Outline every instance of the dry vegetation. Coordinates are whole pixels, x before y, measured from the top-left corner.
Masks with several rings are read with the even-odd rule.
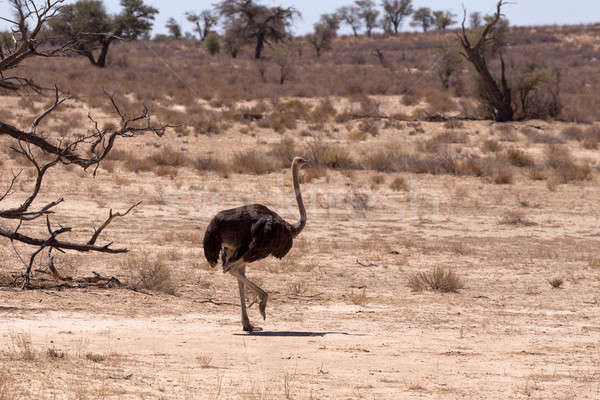
[[[600,390],[598,303],[600,260],[598,248],[600,74],[598,26],[512,29],[510,55],[517,67],[533,59],[561,69],[562,111],[558,120],[532,120],[501,124],[470,118],[480,116],[466,68],[445,92],[429,69],[442,33],[402,34],[399,38],[337,39],[333,50],[315,61],[308,50],[286,85],[278,85],[273,64],[266,60],[265,83],[247,54],[235,60],[222,56],[212,57],[190,42],[116,44],[107,70],[94,69],[83,59],[28,60],[22,71],[37,77],[50,76],[81,99],[52,116],[43,128],[57,139],[61,131],[81,128],[89,111],[107,126],[115,123],[97,92],[99,86],[120,93],[129,110],[150,102],[160,117],[182,124],[162,139],[138,138],[113,152],[94,178],[68,166],[47,179],[45,196],[65,195],[73,207],[57,222],[76,225],[102,220],[108,206],[120,209],[142,198],[143,206],[111,225],[110,237],[133,250],[127,255],[57,254],[56,262],[61,271],[88,275],[94,270],[121,278],[129,288],[23,291],[12,286],[23,267],[8,241],[2,241],[0,276],[0,400],[38,398],[75,399],[184,399],[377,398],[596,399]],[[272,207],[290,221],[297,216],[288,168],[292,157],[300,153],[314,162],[301,176],[308,212],[308,225],[284,261],[269,259],[250,265],[247,273],[270,293],[264,336],[239,334],[237,286],[232,278],[206,266],[200,242],[209,219],[219,210],[256,202]],[[43,106],[38,97],[25,93],[20,98],[4,95],[1,117],[20,126]],[[24,164],[2,139],[0,148],[1,186]],[[156,53],[185,73],[173,74],[153,57]],[[46,279],[47,260],[41,257],[35,271],[37,279]],[[376,47],[385,54],[386,68],[371,54]],[[14,195],[17,200],[31,189],[22,183]],[[258,323],[256,304],[248,311]],[[430,120],[438,112],[450,119]]]

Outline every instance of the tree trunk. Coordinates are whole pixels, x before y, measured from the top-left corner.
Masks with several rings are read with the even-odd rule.
[[[511,90],[508,86],[505,75],[505,64],[501,55],[501,83],[502,87],[498,87],[497,83],[490,73],[485,60],[478,50],[471,49],[465,49],[467,53],[467,58],[474,66],[482,81],[489,101],[495,110],[495,121],[500,122],[513,121],[514,113],[512,106]]]
[[[106,66],[106,58],[108,53],[109,47],[112,41],[112,38],[108,38],[103,44],[99,57],[98,57],[96,66],[103,68]]]
[[[255,59],[260,59],[261,57],[262,51],[264,47],[264,43],[265,35],[262,33],[257,36],[257,41],[255,51]]]
[[[99,55],[97,59],[94,58],[92,51],[86,50],[82,53],[87,56],[92,65],[103,69],[106,65],[106,61],[108,50],[113,38],[109,38],[102,42],[102,47]]]

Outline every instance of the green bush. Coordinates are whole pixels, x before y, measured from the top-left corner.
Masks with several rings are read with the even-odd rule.
[[[218,54],[220,51],[220,47],[219,38],[217,34],[213,32],[210,32],[206,37],[204,41],[207,49],[210,54],[213,55]]]

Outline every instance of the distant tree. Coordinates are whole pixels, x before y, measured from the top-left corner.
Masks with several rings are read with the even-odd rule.
[[[239,35],[242,38],[255,41],[255,46],[254,59],[260,59],[266,43],[277,42],[285,38],[289,37],[289,28],[295,17],[300,16],[300,14],[295,8],[291,7],[286,8],[280,7],[269,7],[255,3],[254,0],[224,0],[216,5],[217,9],[221,15],[230,21],[229,25],[230,33]]]
[[[481,26],[482,24],[482,16],[480,12],[475,11],[469,14],[469,24],[471,28],[477,28]]]
[[[211,31],[211,30],[218,22],[218,15],[215,15],[212,11],[204,10],[200,14],[196,14],[192,12],[187,12],[186,17],[188,21],[194,24],[194,30],[199,36],[200,40],[204,40]]]
[[[339,30],[341,22],[339,16],[335,13],[331,13],[333,14],[322,14],[319,21],[319,24],[326,26],[333,35],[334,37],[337,36],[337,31]]]
[[[166,27],[172,37],[177,40],[181,38],[182,36],[181,26],[179,25],[175,19],[171,17],[172,18],[169,18],[166,24]]]
[[[383,25],[389,24],[387,30],[391,31],[390,27],[393,28],[393,33],[398,34],[401,25],[404,18],[412,14],[413,12],[412,0],[383,0],[381,4],[383,8],[384,12]]]
[[[363,19],[367,35],[370,37],[373,29],[378,25],[377,21],[380,12],[375,8],[376,4],[373,0],[355,0],[355,4],[359,9],[359,16]]]
[[[113,41],[119,38],[134,40],[151,30],[154,17],[158,12],[155,8],[145,5],[142,0],[121,0],[122,12],[115,16],[109,16],[101,0],[80,0],[75,3],[63,6],[57,16],[49,21],[53,34],[74,43],[73,47],[76,52],[87,57],[92,64],[98,67],[105,67],[109,47]],[[94,51],[100,49],[98,56],[94,56]]]
[[[425,33],[434,23],[432,14],[431,9],[426,7],[423,7],[418,9],[414,12],[412,17],[412,21],[409,25],[416,27],[421,27]]]
[[[218,54],[220,51],[220,46],[219,39],[218,35],[214,32],[210,32],[206,37],[204,41],[204,43],[209,53],[212,55]]]
[[[121,0],[120,3],[123,9],[120,14],[119,14],[114,17],[115,29],[114,33],[118,36],[130,40],[136,40],[141,37],[144,33],[152,30],[154,18],[158,11],[156,8],[144,4],[143,0]]]
[[[165,34],[156,34],[153,38],[152,40],[158,42],[166,41],[170,40],[171,37],[169,35]]]
[[[442,43],[437,50],[438,56],[438,61],[435,65],[435,70],[439,78],[444,89],[449,89],[452,76],[456,73],[463,63],[463,58],[460,53],[459,50],[455,44],[447,43]]]
[[[444,30],[448,27],[458,22],[455,20],[456,14],[455,14],[448,10],[449,11],[435,10],[432,14],[434,24],[438,30]]]
[[[358,30],[362,27],[362,23],[360,15],[360,9],[355,6],[344,6],[337,9],[336,13],[340,20],[342,22],[347,25],[352,29],[354,36],[358,36]]]
[[[335,32],[333,30],[330,26],[323,22],[319,22],[314,25],[314,32],[306,37],[307,42],[313,47],[316,53],[317,57],[320,57],[323,50],[327,50],[331,49],[332,41],[335,36]]]
[[[271,57],[274,63],[278,66],[280,74],[279,84],[282,85],[291,77],[294,71],[294,65],[296,65],[299,52],[298,45],[289,39],[284,41],[281,41],[271,47]]]
[[[509,29],[509,23],[508,19],[500,17],[500,19],[494,23],[495,19],[495,15],[487,15],[483,17],[486,26],[490,25],[491,27],[488,35],[490,39],[489,44],[486,48],[486,51],[493,53],[497,53],[499,50],[507,44],[507,37]],[[481,33],[482,28],[473,30],[477,33]]]
[[[230,18],[225,20],[224,27],[224,34],[222,38],[223,47],[228,54],[233,58],[237,58],[238,54],[242,47],[248,40],[239,36],[238,33],[237,28],[240,24],[240,22],[236,21],[235,18]]]

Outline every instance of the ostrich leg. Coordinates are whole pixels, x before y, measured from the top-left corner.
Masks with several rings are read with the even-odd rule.
[[[242,323],[244,331],[249,332],[260,330],[260,328],[254,327],[250,324],[249,319],[247,314],[245,296],[245,286],[242,280],[238,278],[238,282],[240,298],[241,309]]]
[[[261,300],[259,304],[259,310],[264,319],[266,319],[266,307],[268,298],[268,294],[262,289],[257,285],[246,278],[245,273],[245,264],[241,267],[236,269],[231,269],[229,272],[238,279],[238,282],[247,285],[255,291],[259,296]],[[245,314],[245,302],[241,313]],[[242,296],[242,293],[239,294]],[[244,296],[245,299],[245,293]]]

